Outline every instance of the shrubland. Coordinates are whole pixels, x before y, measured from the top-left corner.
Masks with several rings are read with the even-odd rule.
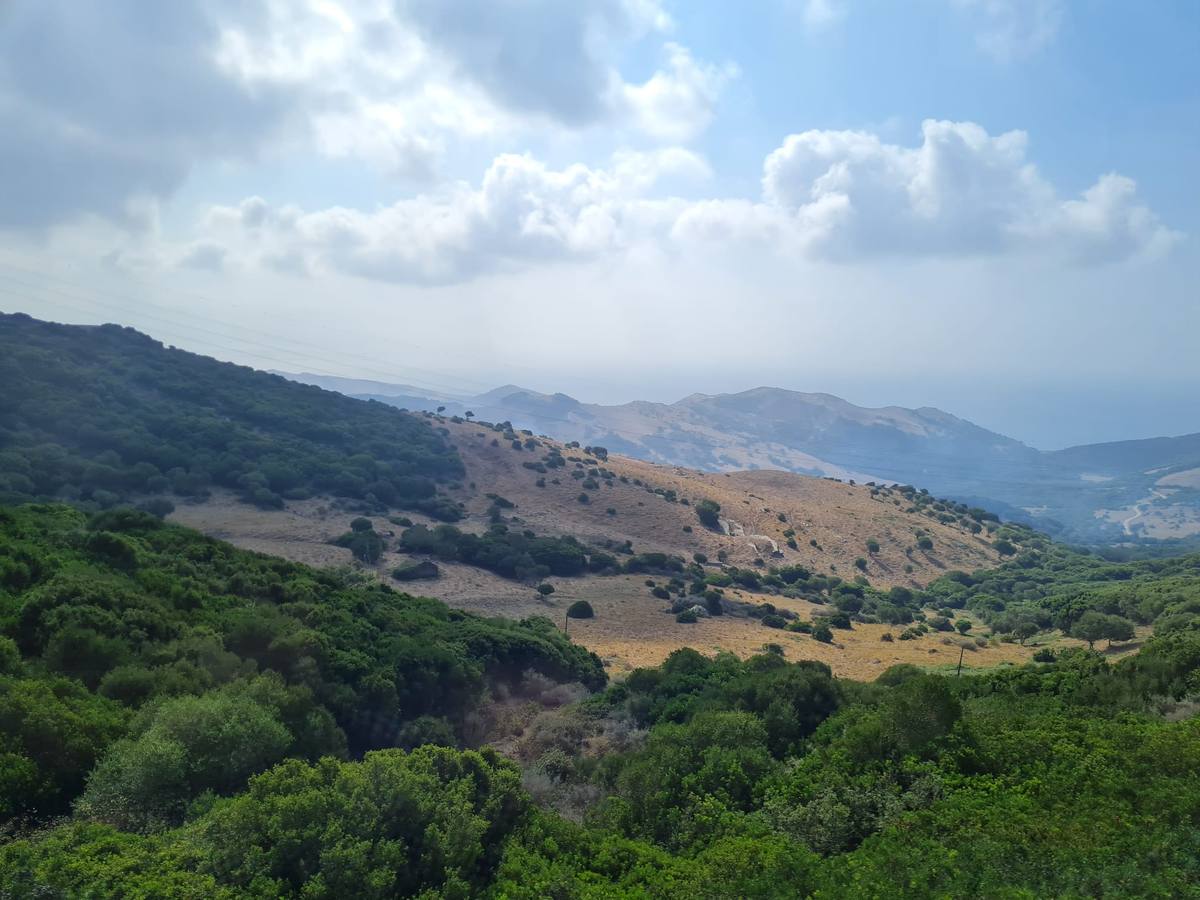
[[[952,678],[898,665],[870,684],[835,678],[823,663],[787,661],[775,651],[743,660],[685,650],[607,687],[598,659],[571,645],[548,621],[485,621],[341,572],[321,571],[238,550],[135,510],[91,515],[61,506],[28,506],[0,511],[0,814],[8,821],[0,854],[0,882],[12,896],[391,897],[1187,896],[1197,884],[1200,840],[1200,631],[1180,619],[1116,665],[1083,648],[1050,654],[1049,661]],[[1048,547],[1067,567],[1018,602],[1049,607],[1068,577],[1108,600],[1179,617],[1177,592],[1191,590],[1188,561],[1155,561],[1113,582],[1100,578],[1103,563]],[[503,684],[527,680],[532,669],[556,698],[515,730],[521,737],[505,757],[482,745],[471,716],[498,713]],[[582,683],[584,699],[574,702],[550,688],[558,681]],[[813,581],[789,571],[776,576],[791,588]],[[886,602],[905,608],[926,598],[897,595]]]

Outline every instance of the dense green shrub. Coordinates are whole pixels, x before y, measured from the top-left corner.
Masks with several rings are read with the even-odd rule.
[[[697,517],[702,524],[711,529],[715,529],[719,527],[719,514],[721,509],[720,505],[714,501],[706,499],[702,499],[695,502],[694,507]]]
[[[567,608],[567,617],[581,619],[594,617],[594,610],[588,601],[579,600],[574,602]]]
[[[276,509],[286,500],[322,493],[425,510],[441,518],[457,519],[458,509],[435,494],[438,482],[462,476],[462,464],[451,446],[422,419],[381,403],[357,400],[258,371],[169,348],[135,331],[111,325],[90,328],[43,323],[23,315],[0,315],[0,377],[5,399],[0,409],[0,502],[58,498],[105,508],[145,493],[204,497],[213,487],[229,488],[249,503]]]
[[[199,794],[236,792],[248,776],[287,756],[313,758],[399,744],[409,723],[432,714],[457,725],[472,711],[488,681],[515,678],[531,668],[553,678],[599,686],[606,680],[598,659],[567,640],[548,620],[484,620],[386,587],[239,550],[140,512],[116,509],[89,521],[80,511],[57,505],[0,510],[0,572],[10,572],[0,595],[0,817],[57,815],[81,794],[87,774],[95,769],[78,810],[94,818],[141,830],[177,822]]]

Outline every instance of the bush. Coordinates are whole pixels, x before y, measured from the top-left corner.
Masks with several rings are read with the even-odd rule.
[[[720,505],[713,500],[703,499],[696,502],[694,506],[698,519],[702,524],[711,529],[715,529],[719,527],[719,514],[721,509]]]
[[[812,638],[817,641],[824,643],[832,643],[833,639],[833,633],[829,626],[823,623],[814,626],[812,632]]]
[[[538,594],[544,597],[547,597],[555,592],[555,587],[551,584],[543,582],[537,586],[537,590]]]
[[[689,608],[678,613],[675,618],[676,622],[684,624],[693,624],[698,622],[698,615],[694,608]]]
[[[367,521],[367,530],[353,530],[344,534],[333,542],[337,545],[350,549],[354,557],[367,564],[375,564],[381,557],[385,548],[383,538],[374,531],[369,520],[359,519],[354,522]]]
[[[594,612],[593,608],[588,601],[579,600],[572,603],[568,608],[566,612],[567,617],[578,619],[589,619],[594,617]]]
[[[424,560],[399,566],[392,571],[392,577],[399,581],[407,581],[439,578],[440,572],[439,566],[431,561]]]

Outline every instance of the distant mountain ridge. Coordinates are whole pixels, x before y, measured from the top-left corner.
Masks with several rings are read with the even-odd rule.
[[[354,390],[363,383],[329,376],[295,375],[290,377],[356,396],[369,397],[413,409],[445,408],[446,414],[463,415],[468,411],[486,421],[503,421],[563,440],[576,440],[649,461],[715,471],[774,468],[818,476],[915,484],[939,494],[986,505],[1069,539],[1090,542],[1120,541],[1138,537],[1185,538],[1200,534],[1200,491],[1190,489],[1187,475],[1162,484],[1161,478],[1200,468],[1200,434],[1079,446],[1051,452],[1041,451],[935,407],[860,407],[834,395],[764,387],[726,394],[693,394],[673,403],[637,401],[614,405],[585,403],[562,393],[548,394],[509,384],[478,395],[437,395],[404,385],[378,385],[369,394]]]

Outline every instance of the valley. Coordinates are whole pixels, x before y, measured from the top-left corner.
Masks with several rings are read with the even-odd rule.
[[[900,861],[917,873],[948,847],[974,854],[941,895],[983,895],[996,857],[1037,895],[1074,895],[1069,865],[1026,865],[1025,835],[1054,830],[1052,862],[1088,857],[1098,830],[1106,847],[1123,847],[1132,831],[1187,860],[1162,875],[1163,897],[1192,877],[1181,831],[1194,812],[1196,674],[1200,651],[1200,555],[1121,561],[1064,544],[993,511],[889,480],[825,477],[765,467],[717,472],[639,458],[474,415],[410,412],[167,347],[129,328],[56,326],[21,315],[0,321],[0,584],[0,882],[30,896],[332,896],[353,896],[368,878],[382,897],[413,895],[536,897],[706,896],[856,896],[848,865],[880,867],[867,896],[888,896]],[[401,844],[432,860],[463,847],[462,863],[423,870],[396,853]],[[1188,491],[1189,469],[1153,472],[1155,494]],[[1157,510],[1147,501],[1123,512],[1130,531],[1146,528]],[[1080,776],[1096,753],[1109,762],[1099,786]],[[1018,836],[979,848],[980,815],[994,817],[987,833]],[[598,891],[556,890],[563,877]],[[756,854],[770,853],[772,875],[762,877]],[[1098,486],[1111,467],[1088,460]],[[914,838],[935,850],[913,855]]]
[[[473,397],[431,392],[415,387],[308,374],[286,377],[408,409],[431,411],[441,408],[450,416],[470,412],[486,420],[503,421],[562,439],[602,445],[633,458],[715,472],[769,469],[836,478],[922,485],[938,495],[989,508],[1065,540],[1092,545],[1200,538],[1200,490],[1193,475],[1200,463],[1200,434],[1081,446],[1045,453],[933,407],[864,409],[830,394],[806,393],[766,387],[722,395],[694,394],[675,403],[632,402],[613,406],[580,402],[564,394],[545,394],[510,384]],[[1157,482],[1179,488],[1152,498],[1149,518],[1137,529],[1125,530],[1119,511],[1146,496]]]
[[[710,560],[709,573],[731,566],[766,572],[769,567],[802,566],[811,571],[852,579],[860,574],[881,591],[897,586],[918,590],[949,571],[971,571],[996,565],[1000,559],[988,536],[914,512],[897,491],[773,471],[704,473],[607,454],[604,463],[552,439],[536,436],[537,447],[520,449],[480,424],[433,417],[461,456],[465,469],[461,484],[447,491],[467,512],[457,527],[480,534],[489,527],[494,495],[515,504],[503,518],[509,528],[577,538],[586,545],[610,547],[628,542],[636,552],[663,552],[690,561],[697,552]],[[858,624],[826,645],[804,634],[766,628],[742,609],[769,603],[808,621],[837,611],[831,606],[744,587],[727,588],[727,613],[691,624],[676,622],[668,603],[651,595],[645,574],[589,575],[550,579],[556,592],[543,598],[530,585],[461,563],[439,561],[440,576],[411,584],[453,606],[486,616],[549,616],[562,627],[566,608],[579,599],[591,603],[596,617],[568,622],[570,637],[600,655],[610,675],[619,676],[639,666],[656,665],[681,647],[751,656],[768,643],[778,644],[786,658],[820,660],[845,677],[871,679],[898,662],[937,666],[958,662],[960,642],[971,645],[963,665],[976,668],[1020,664],[1040,646],[952,639],[936,633],[917,640],[885,643],[880,638],[904,629],[882,624]],[[321,498],[292,502],[282,511],[255,509],[224,493],[202,503],[179,504],[170,519],[240,546],[314,565],[356,565],[350,551],[331,544],[355,515]],[[393,568],[419,558],[398,550],[394,537],[403,529],[386,521],[399,516],[434,528],[437,521],[420,513],[395,511],[374,518],[389,547],[368,571],[386,582]],[[703,498],[721,505],[721,519],[736,536],[700,525],[693,504]],[[587,504],[579,503],[581,479],[565,473],[600,470],[613,477],[596,480]],[[556,450],[568,463],[548,478],[527,467]],[[929,535],[934,549],[921,550],[915,545],[920,534]],[[1074,646],[1079,642],[1057,636],[1055,646]],[[794,531],[796,548],[787,545],[789,530]],[[871,540],[879,542],[877,553],[866,550]]]

